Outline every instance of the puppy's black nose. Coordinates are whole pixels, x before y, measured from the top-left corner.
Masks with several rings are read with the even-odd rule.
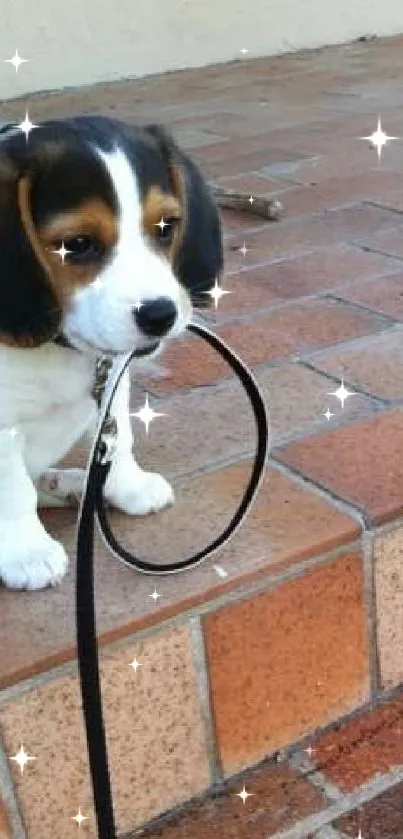
[[[142,301],[140,307],[133,310],[134,317],[138,326],[142,332],[151,337],[162,337],[168,332],[175,322],[177,315],[177,310],[175,304],[170,298],[164,297],[160,297],[155,299]]]

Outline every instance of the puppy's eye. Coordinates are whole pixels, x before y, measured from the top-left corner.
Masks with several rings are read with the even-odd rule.
[[[180,219],[176,217],[172,217],[166,218],[162,217],[160,221],[155,226],[155,234],[158,244],[164,247],[169,247],[173,241],[175,231],[180,221]]]
[[[72,263],[84,263],[96,261],[103,255],[105,249],[101,242],[94,237],[87,235],[79,235],[65,239],[63,243],[59,243],[61,248],[63,244],[66,251],[65,259]]]

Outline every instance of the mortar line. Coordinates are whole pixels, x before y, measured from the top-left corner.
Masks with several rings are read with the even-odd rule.
[[[376,403],[379,407],[385,409],[393,407],[393,401],[388,398],[379,396],[370,392],[361,386],[354,383],[343,375],[344,384],[350,385],[354,390],[354,394],[362,395]],[[300,357],[297,361],[298,364],[315,373],[319,373],[330,382],[337,383],[339,384],[342,376],[324,371],[315,364],[315,359],[309,360]],[[354,417],[349,420],[351,424],[360,421],[360,417],[356,418]]]
[[[376,599],[375,576],[374,541],[374,534],[370,529],[363,532],[363,560],[364,582],[364,596],[366,620],[366,625],[368,636],[369,672],[371,699],[374,701],[378,695],[379,681],[379,668],[377,642],[377,622]]]
[[[283,462],[271,453],[269,458],[269,462],[272,467],[292,480],[297,484],[312,491],[316,495],[329,504],[355,520],[361,527],[361,538],[363,532],[370,528],[370,522],[367,522],[365,511],[351,504],[343,498],[313,479],[307,477],[295,467]]]
[[[200,615],[190,618],[190,627],[193,658],[198,686],[200,706],[204,725],[211,784],[215,785],[223,781],[223,774],[222,765],[220,760],[213,712],[211,687],[207,657],[206,644]]]
[[[326,299],[331,299],[343,303],[349,303],[349,305],[361,312],[377,316],[381,315],[382,318],[390,321],[391,325],[402,325],[402,319],[394,317],[388,313],[380,312],[376,309],[374,309],[358,301],[350,300],[343,297],[334,292],[328,292],[322,295]],[[342,291],[342,288],[338,288],[338,291]],[[372,337],[376,338],[377,333]],[[390,279],[395,275],[391,275]]]

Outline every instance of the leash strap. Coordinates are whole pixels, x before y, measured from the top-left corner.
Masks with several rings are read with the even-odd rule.
[[[113,364],[111,376],[106,386],[100,409],[100,416],[89,459],[78,517],[76,588],[76,622],[78,661],[91,776],[98,829],[98,839],[117,839],[102,705],[96,625],[94,587],[94,520],[96,516],[104,540],[114,555],[141,573],[163,575],[172,574],[197,565],[224,546],[239,528],[249,510],[263,479],[269,444],[268,419],[264,401],[255,378],[241,359],[215,334],[200,324],[190,323],[188,329],[209,343],[226,361],[241,381],[252,405],[257,431],[257,445],[251,476],[239,506],[223,533],[195,555],[184,560],[166,565],[150,563],[131,554],[118,543],[107,520],[102,492],[111,464],[116,426],[109,414],[111,403],[122,376],[131,361],[138,353],[132,352]]]

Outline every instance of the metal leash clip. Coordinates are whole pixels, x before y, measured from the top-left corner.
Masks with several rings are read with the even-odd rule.
[[[111,462],[116,450],[117,428],[117,424],[116,419],[108,414],[105,418],[102,427],[100,438],[98,443],[96,455],[98,464],[105,465]]]

